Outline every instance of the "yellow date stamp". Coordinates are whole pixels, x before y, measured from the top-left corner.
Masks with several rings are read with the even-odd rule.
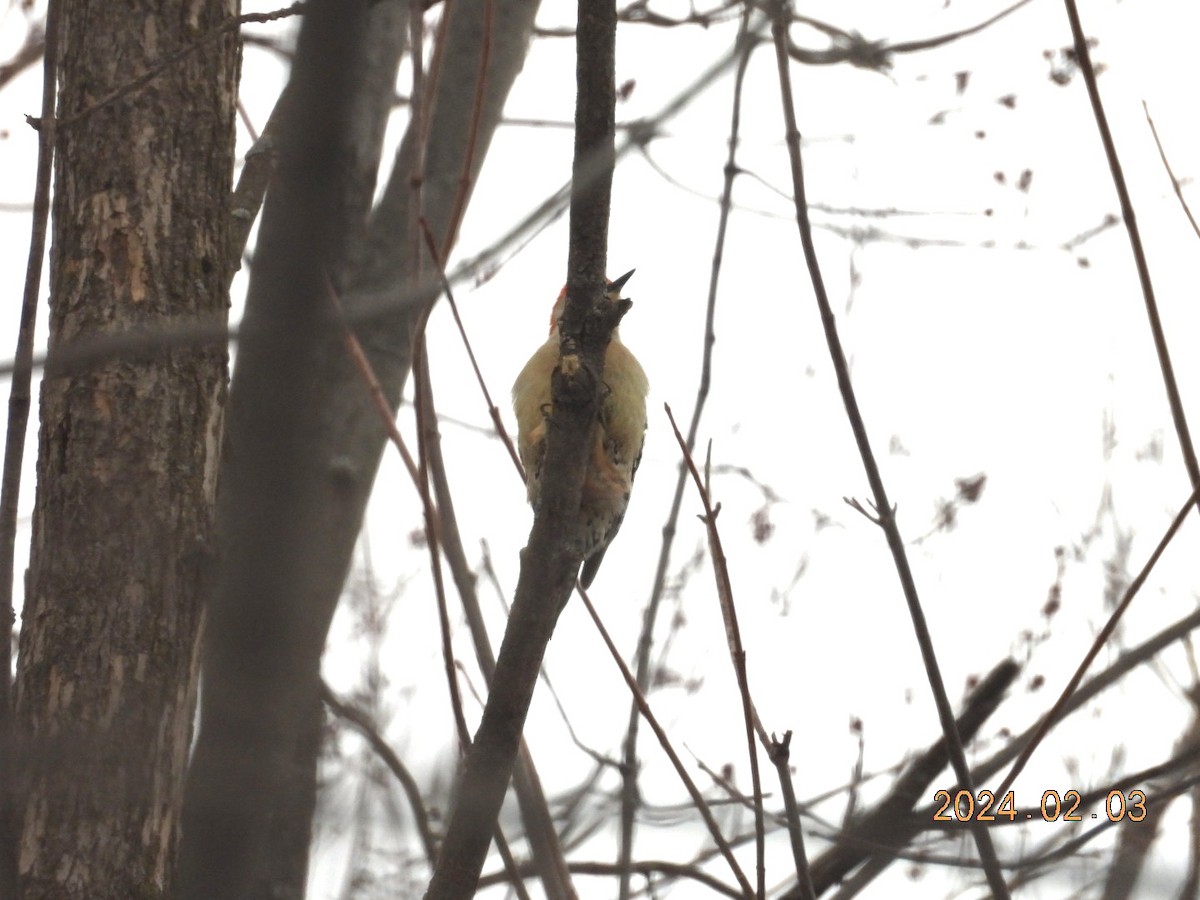
[[[1033,820],[1037,817],[1046,822],[1079,822],[1099,819],[1102,813],[1080,809],[1084,802],[1083,793],[1071,788],[1061,794],[1055,790],[1048,790],[1043,793],[1037,810],[1018,808],[1014,791],[1010,791],[998,800],[992,791],[980,790],[974,794],[964,789],[953,793],[943,789],[935,792],[934,803],[938,806],[933,814],[933,822],[945,823],[977,821],[982,822]],[[1139,788],[1125,791],[1112,790],[1106,796],[1103,812],[1110,822],[1143,822],[1148,814],[1146,793]]]

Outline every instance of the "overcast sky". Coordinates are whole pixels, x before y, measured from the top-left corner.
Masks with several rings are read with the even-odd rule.
[[[1081,79],[1060,54],[1071,38],[1062,3],[1036,0],[979,35],[897,59],[887,75],[844,66],[792,68],[818,252],[869,433],[901,526],[952,700],[1009,652],[1026,666],[1011,699],[983,730],[984,747],[1000,748],[1000,729],[1022,730],[1052,702],[1105,618],[1106,563],[1135,575],[1189,493],[1124,228],[1104,224],[1119,209]],[[713,388],[699,434],[712,444],[713,482],[758,708],[768,731],[796,730],[796,793],[805,799],[846,783],[859,750],[851,719],[864,722],[866,771],[883,771],[939,734],[903,597],[880,531],[841,499],[870,497],[834,380],[794,223],[773,53],[764,45],[749,65],[735,199],[718,296]],[[621,331],[651,378],[650,429],[630,511],[591,592],[618,644],[632,658],[680,458],[662,404],[686,423],[694,406],[730,113],[732,78],[720,78],[615,173],[609,272],[638,269],[625,292],[636,302]],[[1138,214],[1182,394],[1194,422],[1200,412],[1200,358],[1194,353],[1197,242],[1158,157],[1141,104],[1146,102],[1188,198],[1200,143],[1195,117],[1194,37],[1200,30],[1197,4],[1098,1],[1082,4],[1103,94]],[[408,537],[421,523],[411,484],[389,454],[367,525],[373,576],[384,592],[406,579],[384,656],[395,717],[388,736],[423,777],[446,771],[453,752],[426,556]],[[1015,786],[1019,807],[1035,805],[1045,790],[1088,789],[1166,759],[1191,714],[1181,688],[1193,679],[1178,647],[1056,731]],[[515,121],[496,137],[464,225],[457,260],[476,255],[565,181],[570,167],[573,64],[571,39],[537,40],[507,108]],[[496,439],[445,305],[430,320],[431,354],[445,450],[468,552],[479,563],[484,541],[507,601],[531,518],[508,457]],[[663,661],[675,683],[650,697],[675,742],[715,768],[731,762],[739,786],[750,784],[732,671],[706,559],[662,616],[686,618]],[[491,392],[509,416],[507,390],[528,355],[544,338],[548,309],[565,279],[566,219],[553,223],[482,284],[462,283],[456,294]],[[581,741],[616,755],[628,713],[627,694],[580,604],[563,613],[546,664]],[[616,80],[634,83],[618,122],[653,116],[731,46],[735,23],[705,29],[621,26]],[[27,204],[32,192],[34,135],[22,118],[39,107],[40,71],[30,70],[0,93],[0,265],[14,325],[28,238]],[[805,3],[803,13],[893,44],[956,31],[1003,9],[1000,3],[891,2]],[[1195,607],[1197,523],[1186,523],[1097,667]],[[568,787],[590,764],[572,745],[546,691],[539,688],[528,733],[552,789]],[[243,73],[243,103],[261,127],[284,76],[277,59],[249,47]],[[1181,872],[1188,807],[1169,810],[1157,848],[1163,878],[1139,895],[1161,897]],[[357,686],[363,649],[350,614],[336,622],[328,676],[341,691]],[[683,793],[656,746],[642,739],[647,802],[678,802]],[[671,562],[676,576],[704,543],[697,497],[688,489]],[[960,507],[954,528],[937,530],[939,509],[964,478],[987,478],[979,502]],[[1071,825],[1036,822],[1000,844],[1002,857],[1020,856]],[[968,875],[927,870],[912,896],[968,884]],[[24,26],[12,10],[0,27],[0,59],[12,52]],[[874,887],[876,896],[905,896],[906,867],[898,866]],[[570,24],[574,4],[545,0],[540,25]],[[1062,610],[1049,622],[1040,612],[1058,575],[1062,547]],[[1065,882],[1041,881],[1020,896],[1061,897]],[[484,591],[497,643],[504,623],[498,598]],[[767,882],[785,882],[789,861],[782,844]],[[610,882],[582,881],[585,896],[611,897]],[[846,800],[840,794],[817,811],[836,823]],[[697,834],[672,849],[683,860],[705,841]],[[821,35],[795,28],[796,42],[819,49]],[[336,862],[327,859],[317,878],[336,885]],[[684,15],[687,4],[662,2],[654,10]],[[1072,887],[1088,883],[1084,869],[1068,872]],[[21,507],[33,508],[30,478]]]

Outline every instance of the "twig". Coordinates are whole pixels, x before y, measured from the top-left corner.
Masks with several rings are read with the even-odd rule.
[[[633,869],[638,875],[648,876],[659,874],[672,879],[690,879],[707,888],[715,894],[737,900],[744,900],[744,894],[722,882],[693,865],[686,865],[664,860],[638,860],[633,863]],[[579,861],[567,864],[572,874],[599,876],[619,875],[618,867],[612,863]],[[480,888],[506,883],[507,876],[497,873],[485,875],[480,879]],[[532,862],[520,864],[521,874],[532,871]]]
[[[703,481],[668,404],[663,405],[680,448],[685,464],[693,479],[705,511],[703,518],[706,527],[713,564],[718,596],[730,654],[741,698],[753,789],[756,836],[757,886],[759,900],[765,898],[765,829],[762,790],[755,740],[756,730],[765,747],[770,748],[771,744],[759,719],[749,691],[746,662],[727,564],[716,523],[719,508],[713,508],[707,486]]]
[[[1104,816],[1100,823],[1079,837],[1065,844],[1060,848],[1035,860],[1030,860],[1028,864],[1041,866],[1075,857],[1081,847],[1108,829],[1118,825],[1118,820]],[[1177,782],[1156,789],[1153,796],[1156,808],[1162,808],[1179,795],[1200,785],[1200,774],[1193,773]],[[1128,827],[1128,822],[1121,819],[1121,823]],[[1176,895],[1186,898],[1187,894]]]
[[[416,780],[364,711],[338,698],[325,681],[321,681],[321,699],[334,715],[347,721],[365,738],[376,754],[396,778],[408,799],[427,859],[432,867],[437,855],[437,844],[429,823],[428,814]]]
[[[326,273],[327,293],[339,316],[343,318],[343,336],[346,349],[371,397],[372,402],[389,438],[398,451],[412,482],[421,495],[421,482],[418,468],[396,424],[394,415],[385,393],[364,350],[351,328],[344,321],[344,311],[336,291]]]
[[[241,262],[252,227],[260,212],[268,185],[275,172],[277,159],[277,143],[283,119],[287,113],[292,92],[286,86],[276,102],[261,135],[254,135],[254,142],[245,155],[245,160],[231,198],[230,209],[229,245],[227,251],[228,270],[230,283],[241,266]],[[238,110],[243,110],[239,100]]]
[[[16,755],[12,708],[12,641],[15,612],[13,600],[14,563],[20,487],[31,398],[33,350],[39,296],[49,219],[52,166],[56,139],[55,113],[59,15],[63,0],[50,0],[46,16],[41,115],[45,126],[40,130],[29,250],[10,394],[2,480],[0,484],[0,782],[6,786],[0,789],[0,896],[15,897],[17,886],[17,848],[14,787],[18,782],[14,768]]]
[[[463,708],[457,677],[447,599],[441,565],[440,540],[440,523],[435,516],[433,502],[429,494],[429,480],[427,463],[429,436],[427,423],[436,419],[429,377],[426,342],[424,336],[430,310],[426,309],[420,318],[415,339],[413,369],[419,461],[418,472],[418,486],[425,512],[426,532],[434,581],[444,668],[461,754],[467,754],[472,743]],[[497,820],[492,823],[492,835],[505,868],[513,877],[513,886],[520,900],[531,900],[524,885],[516,875],[516,863],[500,824]]]
[[[424,463],[424,452],[421,431],[425,421],[426,407],[432,401],[423,402],[421,395],[422,385],[427,383],[423,337],[423,326],[427,316],[422,319],[417,340],[417,350],[414,360],[414,378],[417,390],[416,414],[418,430],[418,452],[422,464],[414,462],[400,434],[386,397],[372,367],[355,335],[347,325],[344,336],[345,346],[371,396],[374,406],[392,442],[397,448],[422,501],[427,544],[430,551],[443,645],[443,657],[460,745],[463,750],[470,744],[470,736],[466,724],[454,670],[449,621],[440,562],[439,541],[441,526],[437,511],[429,492]],[[335,289],[326,274],[327,292],[340,315],[342,308]]]
[[[1200,237],[1200,227],[1182,193],[1181,185],[1172,168],[1167,157],[1152,117],[1149,112],[1147,104],[1143,101],[1143,109],[1163,165],[1171,181],[1174,192],[1195,233]]]
[[[934,37],[888,45],[884,40],[870,40],[855,32],[850,32],[804,16],[792,16],[795,20],[825,33],[831,40],[831,47],[820,51],[801,47],[788,37],[787,46],[789,55],[800,63],[808,65],[830,65],[844,63],[878,72],[887,71],[891,66],[893,57],[898,54],[918,52],[936,48],[980,32],[1031,2],[1031,0],[1018,0],[1014,4],[983,21],[972,26]]]
[[[643,693],[639,688],[635,678],[616,647],[586,593],[580,588],[579,595],[628,687],[640,714],[651,728],[675,769],[704,821],[713,839],[742,889],[744,897],[754,896],[754,892],[702,795],[674,750],[666,733],[656,719]]]
[[[420,224],[430,256],[439,274],[445,294],[480,388],[482,392],[497,435],[505,446],[522,482],[526,480],[525,471],[515,447],[504,425],[499,409],[493,400],[481,371],[471,343],[468,337],[448,278],[443,267],[440,256],[433,242],[433,237],[426,220],[422,216]]]
[[[973,791],[973,782],[907,556],[905,547],[873,453],[851,381],[835,318],[827,295],[816,252],[807,210],[799,131],[797,126],[786,43],[787,21],[787,2],[780,0],[774,6],[773,31],[794,193],[797,224],[830,355],[845,408],[874,498],[874,504],[897,570],[944,734],[950,749],[950,757],[956,777],[965,789]],[[997,900],[1008,900],[1009,896],[990,837],[984,824],[972,821],[971,829],[989,885]]]
[[[97,335],[56,345],[52,352],[33,355],[32,366],[57,375],[76,373],[114,358],[153,355],[175,349],[240,341],[248,331],[244,326],[229,326],[222,317],[176,317],[168,325]],[[512,247],[547,221],[561,216],[567,205],[570,185],[562,186],[475,256],[458,265],[449,277],[450,283],[459,283],[485,272]],[[376,321],[400,310],[426,305],[439,286],[435,281],[421,280],[416,286],[398,291],[392,285],[376,290],[359,289],[355,306],[346,312],[345,321],[352,325]],[[689,102],[717,80],[739,58],[736,47],[699,75],[652,118],[640,123],[638,142],[630,138],[618,148],[616,154],[618,160],[687,106]],[[594,160],[585,160],[577,179],[589,185],[599,176],[601,170]],[[0,376],[12,374],[15,362],[0,362]]]
[[[1183,505],[1145,564],[1130,584],[1124,595],[1095,639],[1084,658],[1050,710],[1041,720],[999,787],[995,791],[996,796],[1003,797],[1047,733],[1057,722],[1074,692],[1079,686],[1090,665],[1113,633],[1117,625],[1187,516],[1191,508],[1200,498],[1200,486],[1198,486]]]
[[[423,190],[426,174],[426,156],[428,145],[431,114],[426,102],[427,81],[436,84],[436,78],[427,76],[424,66],[424,10],[421,0],[409,0],[409,43],[413,85],[410,100],[410,120],[409,131],[414,149],[410,169],[407,173],[407,187],[411,194],[407,207],[407,224],[406,233],[412,245],[408,258],[413,263],[406,279],[411,286],[420,282],[423,268],[418,225],[423,206]],[[443,16],[434,51],[434,60],[440,62],[447,32],[449,16]],[[400,155],[396,158],[398,166],[404,156]],[[436,61],[433,67],[440,68]]]
[[[1028,4],[1032,0],[1018,0],[1018,1],[983,21],[971,26],[931,38],[899,43],[891,46],[889,50],[893,53],[904,53],[928,50],[936,48],[968,36],[972,36],[984,30]]]
[[[799,813],[790,771],[790,746],[792,733],[789,729],[779,741],[772,735],[769,751],[769,758],[776,768],[782,791],[789,835],[797,877],[797,895],[800,900],[815,900],[816,895],[813,886],[799,818]]]
[[[928,786],[944,770],[949,757],[944,735],[907,765],[887,795],[873,807],[857,816],[834,837],[835,845],[824,852],[812,863],[810,871],[815,891],[819,896],[838,883],[865,860],[878,856],[884,864],[901,855],[900,849],[932,822],[932,815],[914,816],[910,812],[927,795]],[[1013,660],[1007,658],[994,667],[972,692],[957,720],[958,731],[969,738],[977,732],[998,707],[1020,670]],[[801,900],[798,886],[784,894],[782,900]]]
[[[429,492],[428,447],[431,432],[436,426],[425,332],[432,306],[430,304],[420,315],[414,332],[412,368],[414,383],[414,407],[417,431],[418,466],[416,470],[416,485],[421,497],[425,518],[427,539],[434,581],[444,668],[461,754],[465,754],[472,743],[466,722],[456,672],[448,607],[440,558],[440,522],[435,518],[433,501]],[[421,211],[425,155],[428,136],[422,51],[424,38],[423,10],[418,0],[412,0],[409,19],[413,85],[411,106],[418,150],[408,179],[413,195],[410,207],[410,234],[414,247],[410,258],[415,261],[410,280],[416,283],[421,278],[420,230],[415,226]],[[504,845],[504,839],[497,826],[498,843]],[[512,867],[511,859],[505,859],[506,866]],[[384,397],[380,390],[376,404]]]
[[[1146,257],[1127,185],[1099,93],[1087,40],[1084,34],[1075,0],[1064,0],[1073,38],[1076,61],[1085,84],[1121,209],[1136,267],[1149,322],[1175,428],[1191,486],[1200,489],[1200,466],[1193,444],[1159,312]]]
[[[370,363],[354,333],[346,325],[344,337],[345,346],[371,396],[373,404],[392,442],[397,448],[421,499],[425,523],[426,539],[430,550],[443,644],[443,660],[447,675],[452,704],[461,747],[465,750],[470,741],[454,671],[448,612],[445,601],[444,583],[441,572],[439,547],[440,523],[436,508],[430,495],[423,460],[424,451],[420,434],[424,422],[425,404],[421,400],[422,368],[424,364],[423,326],[428,317],[423,317],[417,340],[417,352],[414,359],[414,377],[417,389],[416,413],[418,429],[418,452],[423,464],[415,463],[400,434],[386,397]],[[342,306],[330,279],[325,275],[327,292],[338,313],[342,314]]]
[[[469,730],[465,718],[455,670],[451,627],[441,561],[439,526],[433,511],[433,502],[429,492],[426,444],[429,439],[427,428],[434,415],[424,328],[428,316],[423,316],[415,341],[413,372],[415,396],[415,411],[418,436],[418,484],[425,512],[426,534],[435,589],[444,665],[452,708],[459,738],[461,752],[465,753],[471,742]]]
[[[483,0],[483,35],[480,45],[479,73],[476,79],[471,116],[465,144],[465,151],[458,186],[447,222],[446,232],[440,246],[440,254],[433,255],[446,258],[455,242],[470,192],[472,180],[470,175],[478,142],[478,133],[487,81],[487,75],[491,51],[491,41],[494,30],[494,0]]]
[[[685,744],[684,746],[702,772],[709,776],[716,785],[728,795],[728,802],[740,806],[753,813],[756,801],[753,795],[748,795],[737,787],[732,781],[733,771],[730,767],[728,775],[715,769]],[[757,836],[756,830],[751,830],[748,837],[752,840],[756,840]],[[719,805],[724,801],[709,800],[710,807]],[[690,803],[680,805],[681,810],[690,808]],[[771,796],[764,793],[764,801]]]
[[[729,218],[731,213],[734,181],[741,170],[736,163],[740,132],[741,108],[746,73],[751,55],[758,42],[748,26],[752,5],[747,2],[744,7],[735,48],[736,67],[727,158],[724,169],[724,182],[709,283],[700,378],[686,442],[688,450],[694,447],[700,421],[708,398],[712,373],[712,349],[715,343],[715,309]],[[663,531],[663,537],[653,583],[644,613],[636,654],[637,683],[643,692],[649,689],[650,660],[654,631],[663,594],[687,477],[686,468],[680,465],[671,505]],[[621,807],[619,865],[622,871],[618,895],[621,900],[628,900],[630,893],[629,875],[632,857],[636,807],[639,800],[637,750],[639,716],[635,705],[631,705],[623,749],[623,777]]]
[[[1192,632],[1200,628],[1200,610],[1195,610],[1140,644],[1124,653],[1111,665],[1090,679],[1075,691],[1060,715],[1060,719],[1077,710],[1109,688],[1117,684],[1129,672],[1153,659],[1156,655],[1177,641],[1186,639]],[[1035,724],[1013,739],[1000,751],[976,765],[975,769],[981,781],[990,778],[1018,756],[1038,728]]]
[[[236,102],[236,107],[238,116],[247,132],[252,144],[257,143],[260,138],[260,132],[251,118],[240,96]]]
[[[266,23],[298,14],[303,11],[303,3],[297,2],[288,7],[265,13],[249,13],[232,17],[192,43],[169,55],[155,66],[137,78],[130,81],[83,109],[59,120],[58,125],[59,129],[70,129],[103,108],[120,99],[139,90],[188,56],[220,40],[230,31],[236,30],[246,23]]]

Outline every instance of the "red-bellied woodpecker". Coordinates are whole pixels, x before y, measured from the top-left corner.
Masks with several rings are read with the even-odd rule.
[[[634,477],[640,461],[647,422],[646,409],[648,382],[641,365],[621,341],[615,328],[604,361],[599,409],[583,487],[578,527],[571,539],[584,560],[579,577],[584,588],[590,586],[606,550],[621,525],[629,500]],[[536,511],[539,505],[547,423],[551,408],[551,377],[560,360],[559,323],[567,296],[565,287],[553,307],[548,340],[534,352],[514,383],[512,394],[518,426],[518,451],[526,472],[528,500]],[[632,271],[608,283],[607,296],[615,301]]]

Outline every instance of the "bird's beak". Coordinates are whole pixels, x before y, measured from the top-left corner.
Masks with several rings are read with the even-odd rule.
[[[619,296],[620,291],[637,269],[629,271],[618,278],[609,283],[607,292],[614,293]]]

